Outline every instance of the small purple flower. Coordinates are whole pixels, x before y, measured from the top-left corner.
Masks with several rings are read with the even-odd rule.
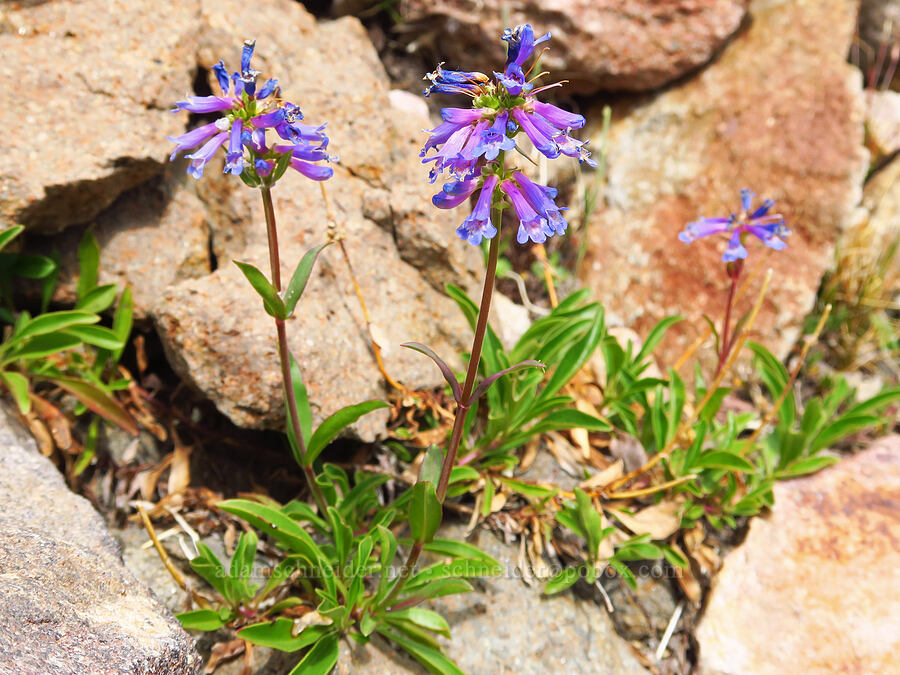
[[[484,176],[482,190],[474,210],[458,230],[460,236],[474,245],[494,236],[497,228],[490,221],[491,200],[510,202],[520,221],[517,239],[521,244],[527,241],[544,242],[548,236],[565,233],[567,224],[561,209],[555,203],[556,191],[534,183],[513,168],[507,169],[504,161],[506,154],[516,148],[516,137],[522,131],[540,152],[550,158],[566,155],[596,167],[584,143],[570,136],[569,131],[585,126],[585,117],[536,100],[536,95],[556,85],[551,84],[536,88],[533,82],[544,74],[530,76],[534,65],[526,68],[526,63],[534,56],[536,46],[550,38],[549,32],[537,39],[531,26],[526,24],[505,31],[502,39],[508,43],[507,61],[503,72],[494,72],[494,80],[479,72],[445,70],[442,64],[425,78],[431,82],[425,93],[463,94],[472,98],[472,108],[449,107],[442,110],[442,123],[432,130],[420,154],[424,163],[433,163],[429,176],[432,183],[445,172],[453,179],[431,200],[439,208],[452,208],[466,202]]]
[[[181,151],[196,149],[186,157],[192,160],[187,172],[196,178],[201,178],[205,166],[227,141],[224,172],[242,176],[248,184],[253,185],[279,178],[281,173],[269,179],[279,158],[287,152],[291,153],[290,166],[305,176],[317,180],[325,180],[334,174],[331,168],[319,166],[315,162],[337,160],[326,152],[328,141],[323,125],[315,126],[301,123],[303,116],[297,105],[279,100],[278,80],[269,78],[257,91],[258,72],[250,66],[256,42],[246,40],[242,49],[240,71],[229,76],[223,60],[211,67],[223,96],[191,96],[175,104],[174,113],[183,110],[198,114],[223,113],[223,117],[176,137],[168,137],[176,146],[170,158],[174,160]],[[271,128],[285,142],[270,148],[266,140],[266,131]]]
[[[723,257],[724,262],[733,262],[747,257],[748,253],[744,245],[744,235],[748,233],[753,235],[769,248],[780,251],[786,247],[785,238],[790,235],[790,231],[786,226],[783,217],[779,214],[769,214],[775,202],[770,199],[765,200],[761,205],[751,212],[754,193],[748,189],[741,189],[741,212],[727,217],[701,218],[697,221],[689,223],[678,236],[681,241],[688,243],[707,236],[724,233],[729,235],[729,241]]]
[[[520,221],[520,225],[517,234],[517,242],[522,245],[530,239],[536,243],[542,243],[554,233],[547,220],[534,210],[528,201],[512,181],[507,180],[500,185],[501,189],[509,198]]]
[[[489,175],[484,180],[480,195],[472,212],[457,230],[458,236],[473,245],[479,245],[483,239],[490,239],[497,235],[497,230],[490,218],[493,196],[499,180],[498,175]]]

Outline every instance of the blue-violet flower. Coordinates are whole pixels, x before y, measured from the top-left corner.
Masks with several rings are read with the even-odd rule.
[[[722,257],[725,262],[733,262],[747,257],[747,251],[744,245],[745,234],[752,234],[770,248],[780,251],[786,247],[785,238],[790,235],[790,230],[786,227],[784,219],[780,214],[769,214],[775,202],[769,198],[751,212],[754,193],[748,189],[741,189],[741,211],[728,217],[701,218],[694,222],[689,223],[679,235],[679,239],[688,244],[700,238],[721,233],[729,234],[728,245]]]
[[[528,24],[505,30],[502,38],[508,45],[506,66],[502,73],[495,72],[493,80],[479,72],[445,70],[442,64],[424,78],[430,82],[424,93],[463,94],[473,99],[472,108],[443,108],[442,123],[432,130],[420,154],[424,163],[431,163],[430,180],[434,183],[445,171],[452,178],[433,199],[434,206],[447,209],[460,205],[480,188],[480,193],[472,213],[456,231],[461,238],[476,245],[495,236],[499,224],[491,221],[491,208],[503,200],[512,206],[519,221],[517,241],[542,243],[550,236],[566,233],[567,223],[555,201],[557,190],[533,182],[520,171],[505,168],[504,154],[516,148],[516,136],[523,131],[540,153],[552,159],[564,154],[596,167],[584,143],[570,136],[570,130],[584,127],[585,117],[537,100],[536,95],[558,83],[535,88],[534,82],[540,75],[528,79],[532,69],[524,70],[537,45],[550,39],[549,33],[537,38]]]
[[[220,60],[212,68],[222,92],[222,96],[189,96],[175,104],[173,112],[186,111],[198,114],[222,113],[223,117],[178,136],[169,138],[176,146],[170,157],[172,162],[181,151],[196,149],[185,157],[192,160],[187,172],[195,178],[201,178],[206,165],[227,142],[224,172],[239,175],[250,185],[277,180],[288,165],[310,179],[322,181],[332,176],[333,168],[316,163],[333,161],[338,158],[326,154],[328,139],[324,132],[324,125],[316,126],[301,123],[303,116],[297,105],[281,100],[277,79],[269,79],[257,90],[258,72],[250,67],[255,41],[245,41],[242,50],[240,70],[229,77],[224,62]],[[268,129],[273,129],[281,140],[270,147],[265,137]]]

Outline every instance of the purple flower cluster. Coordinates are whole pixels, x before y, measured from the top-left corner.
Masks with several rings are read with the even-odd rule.
[[[491,209],[497,199],[512,205],[520,223],[516,241],[542,243],[550,236],[566,232],[567,223],[561,212],[566,210],[555,205],[557,190],[531,182],[520,170],[506,170],[503,160],[505,153],[516,148],[516,136],[522,130],[540,152],[551,159],[566,155],[596,167],[583,142],[569,136],[571,130],[584,127],[585,118],[536,99],[537,94],[559,84],[536,88],[523,67],[533,54],[537,45],[550,39],[550,33],[536,39],[532,27],[527,24],[505,31],[502,39],[508,43],[507,62],[503,73],[495,72],[493,81],[482,73],[444,70],[441,65],[425,78],[431,82],[424,93],[428,97],[432,92],[467,95],[474,100],[471,108],[443,108],[443,122],[433,130],[420,154],[424,163],[433,163],[429,178],[433,183],[446,171],[452,179],[432,200],[438,208],[453,208],[463,203],[477,190],[481,190],[474,209],[457,230],[459,237],[475,245],[498,234],[496,224],[491,222]]]
[[[195,178],[201,178],[206,165],[223,145],[227,149],[224,172],[240,176],[249,184],[254,186],[276,180],[288,165],[308,178],[321,181],[332,177],[333,169],[317,163],[337,160],[326,153],[328,139],[324,132],[324,125],[313,126],[302,123],[303,115],[296,105],[280,100],[277,80],[270,79],[257,89],[258,71],[252,69],[250,64],[255,45],[255,41],[245,41],[242,49],[241,70],[229,76],[222,60],[212,67],[222,92],[222,96],[191,96],[177,103],[173,112],[186,111],[199,114],[222,113],[222,117],[213,122],[198,127],[178,137],[168,137],[176,146],[170,157],[172,162],[182,150],[195,150],[185,157],[191,160],[187,172]],[[266,133],[271,128],[282,141],[270,146],[267,142]]]
[[[701,218],[697,221],[689,223],[679,235],[679,239],[688,244],[700,238],[721,233],[729,234],[729,242],[723,257],[724,262],[733,262],[747,257],[747,251],[744,245],[745,235],[749,233],[757,238],[770,248],[780,251],[786,247],[785,238],[790,235],[790,230],[786,227],[784,219],[780,214],[769,214],[775,202],[769,198],[751,212],[754,193],[744,188],[741,192],[741,211],[728,217]]]

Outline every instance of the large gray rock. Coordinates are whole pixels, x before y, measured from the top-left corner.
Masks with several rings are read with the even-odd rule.
[[[604,89],[643,91],[657,88],[706,63],[740,26],[749,0],[521,0],[503,3],[489,3],[478,0],[405,0],[400,6],[403,17],[415,30],[409,31],[419,43],[434,39],[433,49],[449,67],[483,71],[500,70],[505,60],[505,44],[499,40],[504,28],[530,22],[538,35],[548,31],[552,33],[551,50],[540,59],[542,68],[551,70],[555,79],[569,79],[571,92],[589,93]]]
[[[773,675],[787,673],[894,673],[900,660],[900,557],[900,435],[879,440],[862,453],[813,476],[776,485],[775,503],[769,518],[754,518],[744,544],[729,554],[716,579],[697,636],[700,647],[700,665],[704,675]]]
[[[750,237],[746,270],[774,268],[770,292],[754,327],[771,350],[783,355],[795,339],[804,316],[812,306],[822,273],[832,261],[834,243],[859,201],[868,160],[863,144],[864,109],[860,72],[844,61],[854,32],[857,3],[852,0],[755,0],[750,7],[751,25],[732,42],[718,60],[693,79],[654,98],[616,112],[608,144],[608,183],[589,225],[590,243],[582,277],[600,300],[642,334],[667,314],[684,313],[690,318],[671,330],[663,351],[673,361],[704,327],[703,313],[722,321],[728,283],[721,258],[726,242],[714,237],[686,245],[677,239],[678,232],[699,216],[725,216],[740,209],[739,190],[746,187],[775,202],[792,231],[786,251],[772,251]],[[759,279],[739,307],[740,314],[749,309],[759,285]]]
[[[0,674],[44,673],[48,675],[82,675],[87,672],[108,675],[185,675],[199,671],[200,659],[179,623],[123,565],[118,548],[101,519],[85,499],[71,493],[53,465],[39,454],[32,438],[4,408],[0,410],[0,591]]]

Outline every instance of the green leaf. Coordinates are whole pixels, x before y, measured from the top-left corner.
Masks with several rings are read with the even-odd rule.
[[[94,417],[89,424],[87,436],[84,443],[84,449],[79,455],[76,463],[73,468],[73,474],[78,477],[88,468],[96,453],[97,443],[99,431],[99,417]]]
[[[255,171],[246,166],[245,166],[243,171],[239,175],[244,184],[251,188],[256,188],[261,185],[261,181]]]
[[[442,635],[449,639],[451,637],[450,628],[446,621],[441,615],[434,611],[417,607],[405,609],[390,612],[388,616],[392,619],[405,619],[419,626],[428,630]]]
[[[219,612],[212,609],[200,609],[176,614],[176,617],[181,623],[186,630],[196,630],[210,632],[217,630],[226,624],[228,619],[223,619]],[[229,613],[227,609],[225,611]]]
[[[701,455],[694,466],[700,468],[716,468],[742,472],[747,473],[755,473],[755,467],[746,459],[738,455],[729,452],[721,451],[714,451]]]
[[[496,566],[483,560],[473,559],[457,559],[447,563],[438,563],[423,569],[410,578],[404,588],[404,595],[420,595],[416,591],[427,583],[434,580],[455,577],[459,578],[489,576],[497,576],[504,571],[501,565]]]
[[[881,425],[885,421],[880,417],[869,415],[848,416],[846,414],[824,428],[819,433],[813,440],[810,446],[810,452],[815,453],[830,446],[834,443],[864,429]]]
[[[32,279],[43,279],[53,274],[57,269],[57,264],[51,259],[41,255],[28,254],[22,253],[0,253],[0,269],[9,269],[12,275]]]
[[[327,506],[327,515],[330,526],[336,552],[338,565],[342,570],[348,561],[350,549],[353,537],[353,533],[351,529],[343,519],[338,511],[332,506]]]
[[[234,601],[240,603],[251,600],[258,585],[253,585],[249,583],[253,573],[258,542],[258,536],[252,531],[241,533],[237,543],[230,564],[230,575],[234,584]]]
[[[242,629],[236,634],[241,638],[254,644],[279,650],[285,652],[295,652],[316,642],[323,637],[335,630],[330,626],[316,625],[308,626],[297,636],[293,637],[294,621],[281,617],[272,622],[253,624]]]
[[[277,509],[248,500],[238,499],[232,499],[217,503],[218,508],[241,518],[257,529],[265,532],[291,551],[304,555],[311,561],[319,561],[322,557],[322,553],[310,535],[294,520]]]
[[[501,567],[500,563],[491,556],[472,545],[462,541],[440,538],[436,538],[424,546],[424,550],[439,555],[452,558],[463,558],[476,560],[480,560],[496,568]]]
[[[290,358],[290,364],[291,376],[301,429],[304,438],[304,442],[308,442],[312,435],[312,415],[307,392],[298,364],[291,353]]]
[[[292,315],[295,308],[304,291],[318,255],[329,244],[325,243],[310,250],[306,253],[298,264],[293,274],[286,290],[284,300],[286,311],[288,318]]]
[[[454,466],[451,470],[449,481],[451,485],[458,482],[477,480],[480,475],[473,467],[466,465],[461,466]]]
[[[318,640],[295,668],[291,671],[290,675],[327,675],[336,664],[339,654],[339,645],[337,635],[331,633],[325,635]]]
[[[559,491],[558,489],[529,484],[519,480],[499,476],[499,480],[510,489],[519,494],[542,501],[554,497]]]
[[[438,484],[442,470],[443,458],[443,452],[437,445],[431,445],[426,452],[418,476],[418,482],[429,482],[433,485]]]
[[[116,284],[106,284],[97,287],[87,292],[84,296],[79,298],[75,305],[75,309],[87,312],[100,313],[109,308],[114,302],[118,293],[118,288]]]
[[[191,568],[201,577],[206,580],[230,605],[233,601],[228,575],[223,564],[206,544],[200,541],[197,545],[198,555],[189,561]]]
[[[124,344],[118,335],[112,330],[101,326],[89,325],[73,326],[62,331],[67,335],[74,336],[85,343],[108,350],[118,350],[124,347]]]
[[[845,416],[852,417],[872,413],[878,411],[891,404],[900,401],[900,386],[895,386],[886,388],[876,395],[851,407],[845,412]]]
[[[43,314],[27,321],[13,336],[13,341],[17,342],[29,337],[60,331],[73,326],[97,323],[101,319],[98,315],[91,313],[75,310],[68,310]]]
[[[670,546],[662,546],[661,549],[666,560],[675,567],[683,568],[687,568],[689,563],[686,557],[677,550]]]
[[[463,671],[458,668],[452,661],[440,652],[430,647],[424,645],[383,624],[379,624],[376,629],[381,635],[395,643],[410,654],[431,672],[437,675],[464,675]]]
[[[99,244],[90,230],[86,230],[79,244],[77,255],[79,262],[79,277],[76,292],[77,298],[82,299],[97,286],[98,281],[100,254]]]
[[[637,583],[634,575],[628,567],[614,558],[613,558],[608,561],[608,563],[622,578],[632,589],[637,589]]]
[[[135,422],[131,416],[119,402],[100,388],[88,382],[74,378],[62,377],[43,377],[72,394],[88,408],[105,419],[115,424],[133,436],[138,436],[138,429]]]
[[[582,574],[582,567],[570,567],[564,569],[558,573],[548,581],[543,590],[543,594],[548,595],[553,595],[561,592],[569,588],[576,583]]]
[[[435,488],[431,482],[418,482],[412,488],[412,494],[409,511],[410,534],[416,542],[430,543],[442,521],[442,509],[441,504],[436,495]]]
[[[603,518],[594,506],[589,496],[580,489],[575,488],[574,492],[576,499],[576,515],[586,536],[589,560],[593,561],[598,558],[600,545],[612,529],[604,527]]]
[[[816,472],[838,462],[839,458],[827,456],[813,456],[798,459],[776,473],[776,476],[780,479],[796,477]]]
[[[307,447],[306,463],[310,466],[321,452],[341,431],[364,415],[375,410],[390,407],[386,402],[372,400],[360,403],[343,408],[325,419],[312,435]]]
[[[566,384],[571,380],[593,353],[602,338],[605,325],[604,313],[601,308],[597,313],[588,332],[567,350],[542,391],[539,399],[543,401],[553,396]]]
[[[290,161],[293,153],[289,151],[280,155],[276,161],[275,166],[272,170],[268,178],[268,181],[271,185],[282,177],[290,165]]]
[[[15,225],[0,232],[0,250],[1,250],[23,231],[25,228],[21,225]]]
[[[664,337],[669,328],[684,319],[684,316],[676,315],[661,320],[650,332],[645,340],[641,349],[633,361],[640,363],[650,356]]]
[[[276,290],[264,275],[257,268],[250,264],[234,261],[261,298],[262,298],[265,310],[270,316],[280,319],[285,319],[287,315],[285,304]]]
[[[384,598],[388,592],[389,572],[390,566],[393,561],[397,551],[398,545],[395,537],[392,532],[382,525],[377,525],[373,531],[378,539],[380,548],[380,575],[378,589],[375,598],[374,604],[378,605]]]
[[[415,342],[402,343],[401,346],[418,352],[423,354],[430,358],[438,367],[447,383],[450,387],[455,401],[459,404],[461,397],[461,391],[458,379],[449,366],[429,347],[423,344]],[[470,400],[477,400],[477,396]]]
[[[18,373],[10,371],[0,371],[0,379],[4,385],[9,391],[13,397],[20,411],[24,415],[31,411],[31,402],[28,394],[29,388],[28,380],[22,375]]]
[[[82,344],[82,340],[75,336],[60,332],[56,332],[36,336],[24,342],[18,342],[16,347],[3,359],[2,364],[34,358],[41,358],[69,349],[76,348]]]
[[[113,319],[112,329],[122,344],[122,347],[112,350],[111,358],[115,364],[120,360],[122,353],[130,335],[133,323],[134,305],[130,286],[126,286],[123,290],[118,302]]]
[[[414,593],[409,594],[410,597],[422,600],[432,599],[445,596],[470,592],[474,589],[469,582],[462,578],[454,578],[440,578],[417,585]]]

